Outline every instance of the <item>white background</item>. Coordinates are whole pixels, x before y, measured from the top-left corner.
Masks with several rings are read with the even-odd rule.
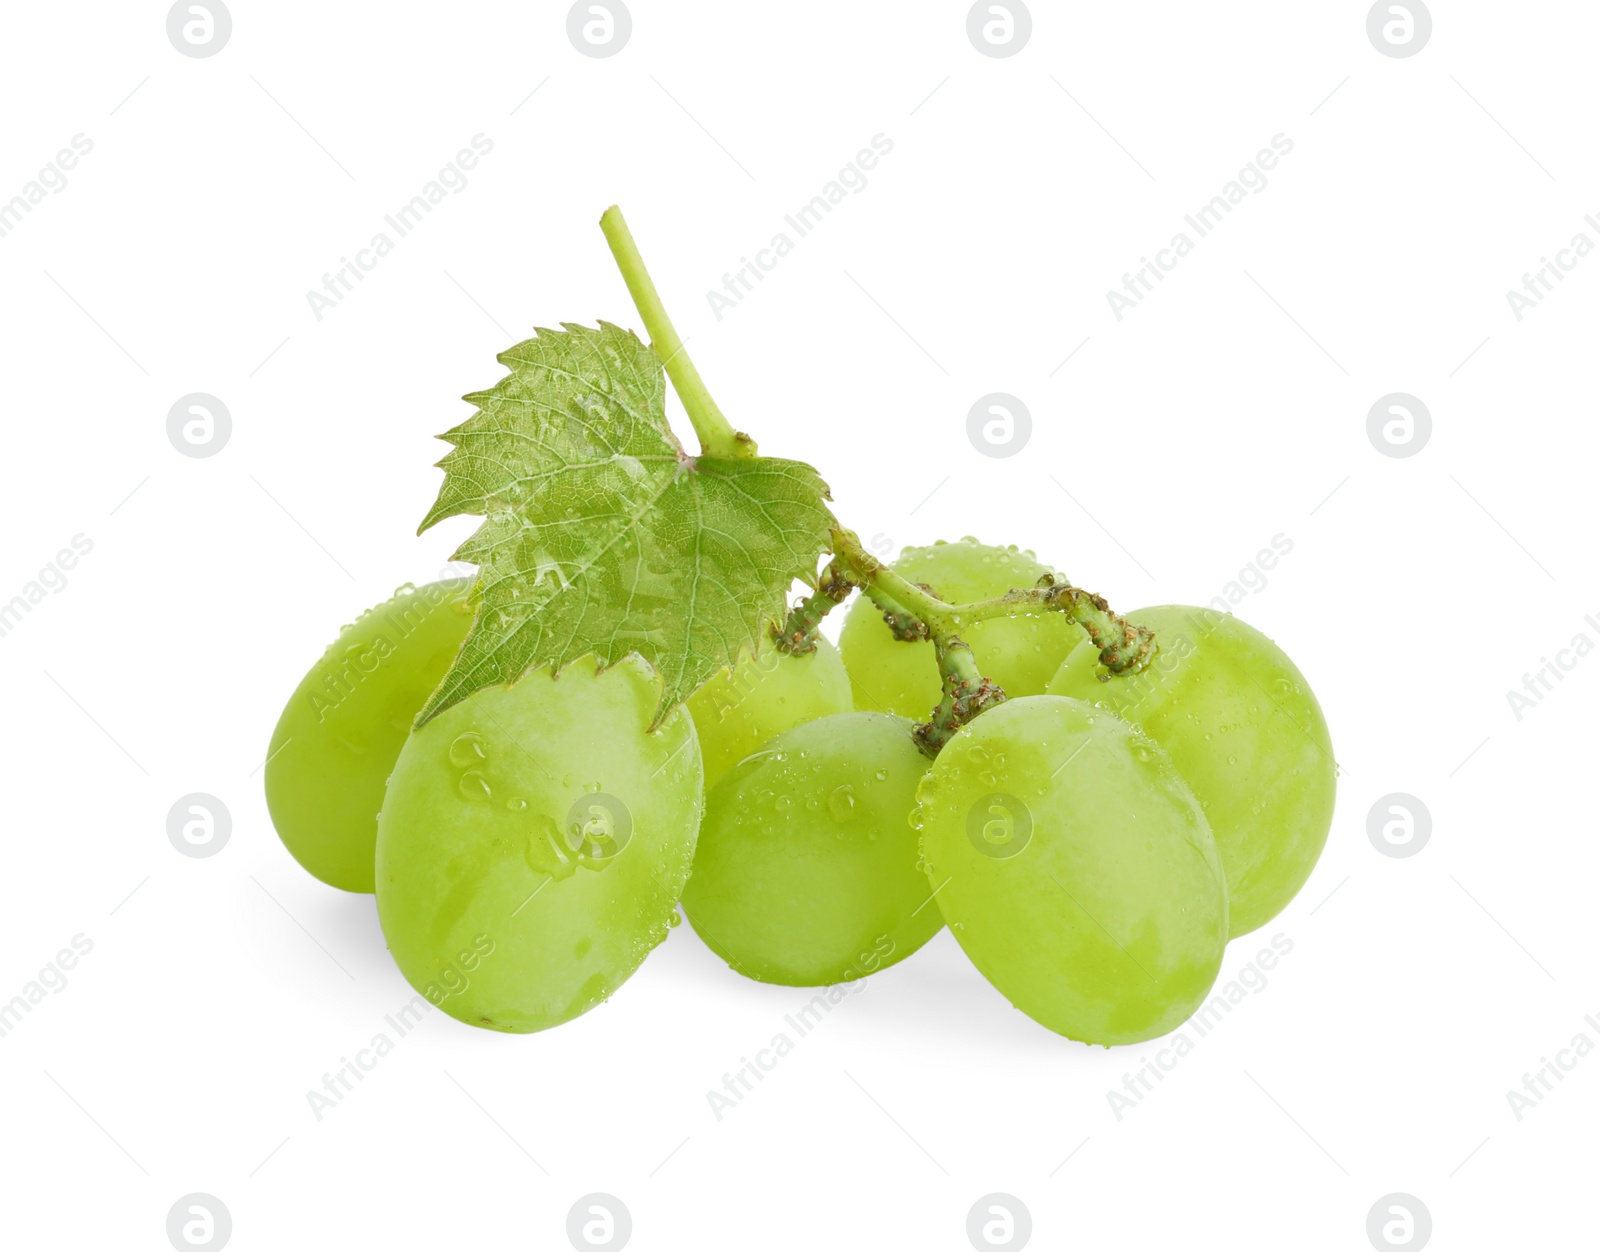
[[[645,1249],[963,1249],[973,1201],[1003,1191],[1028,1206],[1037,1247],[1363,1248],[1374,1201],[1404,1191],[1426,1203],[1438,1248],[1591,1246],[1600,1059],[1588,1057],[1519,1122],[1505,1095],[1599,1016],[1591,657],[1518,721],[1505,694],[1580,632],[1595,640],[1593,351],[1600,259],[1587,259],[1519,323],[1505,296],[1600,210],[1593,5],[1436,3],[1428,46],[1404,60],[1374,50],[1363,3],[1035,4],[1031,41],[1009,59],[975,52],[962,4],[634,4],[632,41],[609,60],[578,55],[561,4],[347,5],[235,2],[228,46],[205,60],[175,52],[160,4],[7,5],[0,40],[0,201],[18,193],[79,132],[94,150],[0,242],[0,334],[6,441],[0,602],[20,592],[80,532],[94,548],[0,643],[6,800],[0,898],[0,1001],[19,992],[80,932],[94,949],[0,1044],[6,1244],[161,1250],[173,1201],[203,1191],[226,1203],[236,1248],[564,1248],[567,1210],[588,1191],[621,1197]],[[1328,851],[1299,900],[1225,958],[1228,980],[1276,933],[1294,945],[1266,982],[1119,1121],[1106,1096],[1162,1045],[1103,1051],[1060,1040],[1005,1004],[947,936],[864,985],[719,1122],[705,1094],[776,1034],[809,994],[743,981],[680,926],[608,1005],[531,1038],[474,1031],[434,1013],[320,1122],[305,1098],[412,996],[385,952],[372,900],[323,887],[295,865],[269,827],[258,766],[283,700],[340,625],[405,581],[433,578],[472,520],[413,535],[438,486],[436,435],[470,413],[456,397],[498,379],[497,351],[557,320],[638,322],[595,223],[608,203],[622,204],[693,355],[725,411],[769,452],[818,465],[846,523],[884,550],[965,534],[1029,547],[1123,609],[1214,597],[1279,533],[1294,547],[1238,612],[1287,647],[1321,696],[1343,772]],[[894,151],[749,297],[718,321],[704,296],[881,131]],[[479,132],[494,151],[348,298],[317,321],[305,297]],[[1294,151],[1121,322],[1105,296],[1280,132]],[[1014,457],[980,456],[965,433],[972,401],[997,390],[1026,401],[1034,433]],[[197,390],[227,403],[233,435],[213,458],[179,456],[165,434],[168,407]],[[1368,810],[1391,791],[1417,796],[1432,814],[1432,840],[1408,860],[1381,856],[1367,836]],[[209,860],[179,856],[165,834],[168,808],[196,790],[227,804],[232,840]],[[1426,402],[1433,435],[1415,457],[1381,456],[1367,437],[1368,408],[1397,390]]]

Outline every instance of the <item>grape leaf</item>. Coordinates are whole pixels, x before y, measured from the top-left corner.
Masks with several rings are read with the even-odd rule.
[[[601,321],[598,329],[564,322],[562,331],[541,330],[497,357],[511,372],[491,389],[463,397],[480,411],[441,438],[455,446],[440,462],[446,478],[418,533],[451,516],[473,513],[486,519],[454,556],[479,565],[473,625],[453,666],[416,719],[419,725],[481,688],[513,682],[530,669],[562,666],[592,652],[607,666],[636,651],[652,663],[663,681],[656,722],[745,649],[754,651],[766,620],[781,620],[793,579],[814,583],[818,559],[834,526],[827,486],[809,464],[772,458],[722,459],[689,456],[666,423],[664,368],[652,349],[631,332]]]

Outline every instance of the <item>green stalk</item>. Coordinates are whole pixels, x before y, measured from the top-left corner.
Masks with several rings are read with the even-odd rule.
[[[912,737],[923,754],[933,759],[956,732],[984,711],[1006,701],[1004,690],[982,675],[969,645],[955,637],[936,637],[935,642],[942,683],[942,697],[927,723],[917,726]]]
[[[948,604],[887,568],[862,548],[854,533],[837,529],[833,535],[836,559],[844,568],[847,579],[861,588],[886,614],[909,615],[920,620],[934,641],[951,638],[967,626],[993,618],[1037,615],[1048,612],[1061,612],[1081,626],[1100,650],[1100,660],[1112,674],[1136,673],[1146,668],[1157,649],[1154,633],[1113,613],[1104,598],[1048,576],[1036,587],[1009,591],[992,599],[964,604]]]
[[[613,205],[604,212],[599,223],[651,340],[651,346],[662,363],[697,433],[703,456],[718,458],[748,458],[758,455],[755,442],[732,426],[711,396],[673,326],[632,235],[618,207]]]
[[[780,651],[797,656],[809,654],[816,650],[817,629],[825,615],[849,596],[855,585],[838,572],[835,564],[830,562],[819,575],[815,592],[805,597],[790,610],[776,636],[776,645]]]

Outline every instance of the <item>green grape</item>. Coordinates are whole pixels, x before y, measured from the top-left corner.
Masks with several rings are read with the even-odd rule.
[[[693,871],[683,897],[685,913],[700,937],[736,970],[761,981],[797,986],[825,985],[853,980],[902,960],[924,944],[943,924],[919,868],[916,835],[909,824],[916,786],[930,764],[913,743],[909,721],[882,714],[854,712],[828,716],[793,728],[733,768],[709,794]]]
[[[269,743],[263,779],[270,816],[282,842],[300,864],[321,881],[354,893],[374,891],[373,860],[377,821],[387,779],[415,717],[456,656],[473,618],[465,600],[473,580],[455,579],[402,590],[346,627],[302,680],[284,708]]]
[[[1228,901],[1217,851],[1200,804],[1159,746],[1136,727],[1079,700],[1040,696],[1008,701],[978,716],[947,743],[918,789],[922,851],[930,885],[952,932],[979,970],[1017,1007],[1047,1027],[1076,1040],[1109,1045],[1138,1042],[1168,1033],[1192,1015],[1215,981],[1228,935]]]
[[[924,722],[941,699],[941,682],[932,642],[897,642],[876,606],[863,594],[849,610],[839,643],[858,709],[889,712]],[[1082,629],[1058,613],[990,619],[962,629],[961,636],[972,648],[981,671],[1012,697],[1040,694],[1070,649],[1085,637]],[[927,583],[948,603],[966,603],[998,596],[1011,589],[1029,588],[1050,569],[1026,552],[981,544],[969,537],[958,542],[906,548],[890,568],[913,583]]]
[[[1088,685],[1097,682],[1099,673],[1105,672],[1099,667],[1099,648],[1086,636],[1068,652],[1060,667],[1047,685],[1046,694],[1067,694],[1088,700],[1088,696],[1077,696],[1077,691],[1057,690],[1061,685],[1069,682],[1086,692],[1099,693],[1098,688]]]
[[[742,656],[732,671],[721,671],[690,698],[686,705],[694,719],[702,753],[708,791],[729,768],[783,732],[799,724],[852,709],[851,685],[836,647],[820,636],[812,653],[797,656],[781,652],[768,635],[754,657]]]
[[[1256,930],[1280,912],[1307,881],[1324,847],[1335,807],[1336,771],[1328,729],[1315,696],[1299,670],[1270,639],[1233,616],[1187,606],[1160,606],[1129,613],[1129,620],[1154,631],[1160,649],[1149,671],[1102,682],[1079,666],[1052,679],[1049,692],[1090,700],[1137,724],[1162,745],[1205,808],[1227,876],[1233,937]]]
[[[378,914],[388,945],[404,976],[429,1002],[469,1024],[527,1033],[560,1024],[598,1005],[626,980],[675,923],[677,903],[691,866],[703,800],[701,764],[692,721],[681,706],[647,734],[661,686],[652,669],[636,655],[598,674],[593,656],[571,664],[553,681],[548,670],[530,672],[512,686],[482,689],[413,732],[396,761],[379,818],[376,860]]]

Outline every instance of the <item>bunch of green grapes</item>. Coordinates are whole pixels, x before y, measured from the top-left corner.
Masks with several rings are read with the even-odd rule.
[[[457,555],[483,563],[478,578],[404,589],[347,627],[291,695],[269,743],[264,785],[273,822],[290,854],[325,884],[375,895],[380,924],[402,976],[432,1005],[477,1028],[529,1033],[566,1022],[601,1003],[632,975],[684,912],[702,941],[743,977],[792,987],[850,983],[905,961],[946,925],[979,972],[1034,1021],[1075,1041],[1133,1045],[1177,1029],[1210,995],[1229,938],[1261,926],[1286,906],[1310,876],[1331,826],[1336,777],[1327,725],[1304,677],[1270,640],[1232,617],[1168,606],[1121,617],[1024,550],[964,540],[910,548],[886,568],[831,513],[827,484],[810,465],[766,456],[722,414],[684,350],[621,214],[613,205],[600,224],[649,337],[606,323],[541,331],[498,357],[510,373],[466,398],[478,411],[446,434],[445,479],[422,527],[464,515],[483,519]],[[673,435],[664,410],[669,378],[700,440],[696,457]],[[854,593],[837,648],[816,633],[823,617]],[[793,608],[782,597],[796,579],[811,589]]]
[[[877,606],[864,595],[849,610],[840,638],[840,649],[858,709],[887,712],[922,721],[941,698],[940,678],[931,641],[904,642],[895,639]],[[958,542],[906,548],[889,568],[912,583],[925,584],[947,603],[968,603],[999,596],[1009,590],[1032,587],[1051,570],[1029,553],[1013,547],[989,547],[968,536]],[[1083,631],[1058,613],[1041,616],[1021,616],[980,621],[962,632],[985,675],[1012,697],[1040,694],[1071,649],[1085,637]]]
[[[1012,698],[974,717],[930,761],[906,717],[850,707],[850,697],[926,710],[939,700],[939,674],[927,643],[896,641],[866,598],[850,612],[841,653],[820,637],[800,656],[779,649],[771,636],[650,730],[657,680],[637,656],[602,672],[593,659],[477,692],[413,731],[410,723],[454,657],[470,621],[465,579],[402,592],[349,626],[292,696],[269,747],[268,803],[287,848],[320,879],[349,890],[377,890],[380,923],[402,973],[429,1001],[464,1022],[501,1031],[533,1031],[564,1022],[605,1000],[669,932],[679,901],[699,937],[742,976],[782,985],[828,985],[860,979],[909,957],[946,923],[980,972],[1031,1018],[1073,1040],[1134,1044],[1176,1029],[1207,997],[1229,938],[1260,926],[1288,903],[1312,871],[1331,823],[1335,778],[1326,724],[1305,680],[1278,648],[1243,622],[1203,610],[1159,606],[1129,616],[1155,632],[1160,651],[1143,673],[1110,678],[1082,630],[1061,616],[987,621],[969,632],[1014,687],[1047,686],[1049,694]],[[915,574],[943,574],[953,603],[1034,582],[1046,568],[1016,551],[963,542],[912,550],[903,564]]]

